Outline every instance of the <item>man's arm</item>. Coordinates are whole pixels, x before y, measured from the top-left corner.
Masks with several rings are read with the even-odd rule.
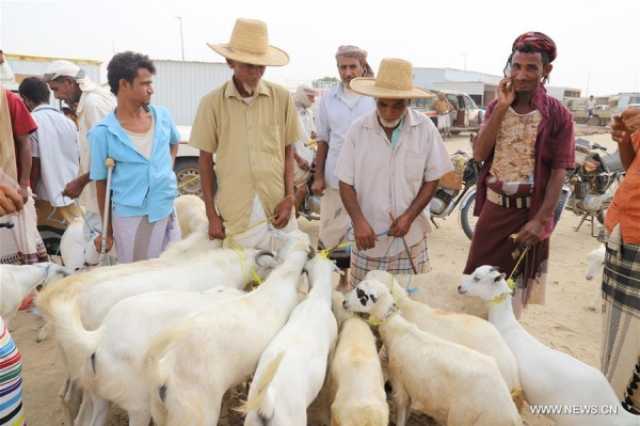
[[[339,185],[339,192],[343,203],[352,221],[357,248],[360,250],[365,250],[375,247],[376,239],[376,234],[366,219],[357,200],[357,194],[354,187],[340,180]]]
[[[403,214],[397,218],[395,218],[389,230],[389,235],[396,237],[404,237],[409,232],[411,225],[414,221],[421,213],[425,209],[435,193],[437,189],[439,180],[433,181],[424,181],[417,195]]]
[[[26,197],[27,189],[30,185],[30,179],[32,164],[32,158],[31,143],[28,135],[15,136],[18,146],[18,160],[20,164],[20,170],[19,183],[21,188],[24,192],[22,197]]]
[[[494,148],[498,131],[508,109],[515,99],[515,93],[510,79],[503,79],[499,84],[497,91],[498,95],[497,102],[485,125],[483,125],[473,145],[473,156],[475,161],[485,161],[490,155]]]
[[[206,151],[201,150],[198,162],[204,201],[205,202],[206,212],[209,224],[209,239],[225,239],[225,232],[222,219],[218,214],[216,209],[215,202],[216,189],[214,183],[216,179],[214,168],[213,154]]]
[[[285,198],[276,206],[275,215],[272,223],[278,230],[284,227],[288,224],[295,201],[294,190],[294,157],[295,149],[293,144],[285,146],[284,182],[285,186]]]
[[[32,164],[30,178],[30,182],[31,186],[34,190],[36,189],[39,182],[41,175],[41,168],[40,159],[37,157],[32,157]]]
[[[550,177],[545,190],[545,194],[542,206],[533,219],[526,223],[522,230],[518,233],[516,241],[526,245],[533,245],[541,241],[541,237],[544,230],[550,221],[554,220],[554,212],[558,202],[566,175],[566,169],[552,169]]]
[[[177,144],[172,144],[170,147],[170,153],[172,160],[172,165],[175,165],[175,161],[177,156],[178,148],[179,145]]]
[[[619,153],[623,167],[627,172],[631,165],[636,155],[636,151],[634,149],[633,145],[630,141],[627,143],[619,143],[618,145],[619,149]]]
[[[325,165],[329,147],[327,141],[317,141],[317,149],[315,161],[315,165],[314,180],[312,185],[312,189],[313,193],[317,195],[321,195],[326,188],[325,173]]]

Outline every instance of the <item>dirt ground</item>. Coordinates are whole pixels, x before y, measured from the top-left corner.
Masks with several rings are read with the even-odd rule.
[[[580,219],[570,212],[565,212],[551,241],[551,254],[547,287],[547,301],[545,306],[534,305],[527,308],[522,322],[532,334],[549,346],[565,352],[595,367],[599,366],[601,323],[599,299],[599,280],[588,282],[584,280],[586,268],[585,255],[598,246],[598,242],[590,236],[590,226],[586,225],[577,232],[573,231]],[[31,426],[48,426],[69,425],[64,418],[58,396],[64,377],[63,368],[57,354],[53,338],[41,343],[36,343],[36,330],[39,323],[33,315],[21,312],[11,325],[13,335],[24,358],[24,401],[28,421]],[[432,269],[456,273],[462,270],[466,259],[469,243],[459,224],[459,218],[457,212],[441,223],[429,239]],[[450,152],[460,149],[469,150],[468,137],[464,136],[447,140],[446,145]],[[114,408],[110,417],[109,426],[126,426],[126,414]],[[434,424],[425,417],[414,414],[409,422],[410,426],[424,426]],[[224,426],[235,426],[243,424],[241,418],[233,413],[219,423]],[[532,426],[545,426],[552,423],[548,420],[525,415],[526,423]],[[595,135],[587,138],[612,147],[607,135]],[[419,289],[416,296],[420,298]]]

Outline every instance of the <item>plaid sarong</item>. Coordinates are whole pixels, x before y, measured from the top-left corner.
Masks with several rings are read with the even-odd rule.
[[[602,288],[604,302],[603,307],[604,320],[603,325],[603,339],[601,360],[602,364],[602,370],[620,399],[624,408],[636,414],[640,414],[640,245],[624,244],[620,247],[620,252],[609,247],[606,254]]]
[[[383,270],[395,275],[398,274],[414,274],[407,252],[402,250],[398,255],[375,258],[362,255],[354,246],[351,251],[350,272],[351,285],[354,286],[364,279],[365,275],[370,271],[377,270]],[[418,274],[429,270],[429,262],[427,244],[426,238],[410,248],[410,253]]]

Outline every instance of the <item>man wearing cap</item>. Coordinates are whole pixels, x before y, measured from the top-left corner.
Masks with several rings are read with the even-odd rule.
[[[126,263],[158,257],[171,242],[181,238],[174,212],[174,201],[177,194],[177,184],[173,166],[180,138],[169,112],[164,108],[150,104],[155,66],[148,56],[128,51],[114,55],[107,67],[109,84],[112,92],[117,96],[117,109],[96,125],[88,134],[91,145],[91,179],[97,183],[97,202],[103,216],[107,189],[106,182],[108,174],[106,163],[107,157],[115,161],[111,184],[113,213],[111,222],[112,226],[108,228],[107,249],[114,239],[119,263]],[[101,248],[101,237],[96,240],[96,250]]]
[[[544,286],[549,255],[549,238],[555,226],[554,214],[567,170],[574,167],[575,145],[572,115],[561,103],[547,94],[544,86],[553,68],[552,63],[556,57],[556,45],[547,35],[537,32],[527,32],[514,41],[504,72],[506,77],[499,83],[497,99],[488,106],[486,118],[474,144],[474,159],[483,162],[479,178],[474,214],[479,215],[464,273],[469,274],[482,265],[494,265],[509,274],[513,273],[517,285],[513,299],[514,312],[518,317],[526,303],[544,303]]]
[[[90,129],[115,109],[116,103],[114,96],[107,90],[99,86],[88,77],[83,70],[73,63],[65,60],[58,60],[50,64],[45,75],[45,79],[56,98],[63,101],[75,111],[79,131],[80,165],[79,176],[66,184],[64,192],[65,197],[80,198],[80,202],[86,211],[85,219],[90,223],[85,223],[85,240],[93,239],[102,226],[100,220],[100,211],[97,204],[95,182],[91,182],[89,177],[90,161],[90,146],[87,136]]]
[[[394,274],[422,273],[428,265],[427,234],[430,230],[427,206],[435,192],[439,179],[453,168],[439,132],[430,119],[408,107],[411,99],[430,97],[429,93],[412,85],[412,65],[403,59],[383,59],[377,78],[355,78],[349,83],[354,92],[376,99],[376,110],[356,120],[347,133],[336,167],[342,201],[351,218],[356,247],[352,248],[350,273],[351,285],[357,285],[370,270],[385,270]]]
[[[332,248],[343,241],[350,227],[349,216],[342,204],[338,190],[338,178],[335,172],[337,160],[347,131],[356,119],[375,110],[375,102],[372,98],[360,95],[350,89],[349,83],[353,78],[362,77],[373,77],[374,73],[367,61],[367,52],[363,49],[348,45],[339,47],[335,55],[341,83],[322,97],[318,104],[316,121],[318,140],[314,181],[311,190],[317,195],[322,195],[319,238],[325,248]]]
[[[226,58],[233,71],[232,79],[202,98],[192,129],[190,143],[200,150],[199,165],[203,192],[209,224],[209,237],[213,239],[225,239],[246,247],[272,248],[274,229],[295,230],[296,222],[292,214],[294,203],[294,144],[300,137],[299,121],[292,98],[285,88],[262,79],[266,66],[284,66],[290,60],[285,52],[269,45],[266,24],[259,20],[237,19],[230,42],[225,44],[208,44],[212,49]]]
[[[299,209],[307,193],[307,184],[311,175],[312,166],[316,152],[308,146],[310,140],[315,138],[316,136],[313,112],[311,108],[315,102],[316,92],[313,88],[307,86],[301,85],[296,90],[293,96],[295,105],[300,121],[302,133],[302,137],[296,142],[294,155],[295,163],[295,168],[294,181],[296,192],[296,209]]]

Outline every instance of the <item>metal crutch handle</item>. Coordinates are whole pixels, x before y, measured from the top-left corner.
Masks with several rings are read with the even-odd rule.
[[[110,216],[110,202],[112,174],[115,165],[115,161],[111,158],[107,158],[105,161],[105,165],[107,168],[107,179],[105,199],[104,213],[101,240],[100,255],[99,260],[99,264],[102,264],[107,251],[107,241],[108,227]]]

